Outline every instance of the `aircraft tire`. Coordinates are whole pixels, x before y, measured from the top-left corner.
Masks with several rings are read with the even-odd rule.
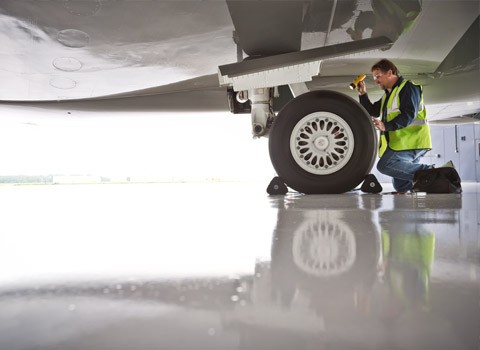
[[[360,210],[350,211],[348,220],[343,219],[344,209],[336,207],[334,202],[331,209],[306,210],[295,207],[307,202],[305,197],[298,197],[290,202],[288,210],[280,207],[277,222],[277,228],[282,228],[274,231],[275,236],[272,241],[271,262],[271,273],[273,289],[279,293],[282,300],[289,301],[294,295],[297,288],[315,296],[312,300],[328,299],[327,295],[331,296],[340,295],[346,291],[352,291],[360,285],[371,286],[376,278],[378,259],[380,252],[378,241],[378,230],[373,221],[372,215],[369,210]],[[352,225],[356,220],[359,225]]]
[[[269,151],[272,164],[278,175],[288,186],[297,191],[308,194],[317,194],[340,193],[346,192],[354,188],[362,182],[373,166],[377,151],[377,136],[367,111],[357,102],[348,96],[334,91],[321,90],[309,92],[299,96],[288,103],[277,115],[270,131],[269,140]]]

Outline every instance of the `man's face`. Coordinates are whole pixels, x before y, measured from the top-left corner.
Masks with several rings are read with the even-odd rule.
[[[387,89],[387,85],[386,87],[387,81],[387,77],[388,73],[382,73],[382,71],[378,69],[376,69],[372,71],[373,78],[375,82],[379,87],[382,91],[383,90]]]

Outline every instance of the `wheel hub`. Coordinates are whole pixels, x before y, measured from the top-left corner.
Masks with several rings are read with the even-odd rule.
[[[330,217],[328,214],[325,216],[321,215],[317,218],[311,218],[304,221],[293,234],[292,254],[295,265],[303,271],[314,276],[324,277],[338,275],[342,274],[350,270],[354,264],[356,259],[356,241],[355,236],[351,229],[340,219],[334,215]]]
[[[324,151],[328,148],[329,144],[329,141],[328,136],[320,136],[316,138],[313,143],[319,151]]]
[[[353,132],[348,124],[344,119],[337,115],[329,112],[315,112],[304,117],[297,123],[292,132],[290,142],[290,147],[292,155],[297,164],[305,170],[316,175],[326,175],[336,172],[345,166],[348,162],[353,154],[354,142]]]

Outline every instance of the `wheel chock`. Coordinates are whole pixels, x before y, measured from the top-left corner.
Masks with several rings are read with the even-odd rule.
[[[270,195],[285,195],[288,191],[288,189],[280,177],[274,177],[270,183],[267,188],[267,193]]]
[[[368,175],[367,175],[361,187],[361,191],[365,192],[366,193],[380,193],[383,189],[382,187],[375,176],[376,175],[370,174]]]

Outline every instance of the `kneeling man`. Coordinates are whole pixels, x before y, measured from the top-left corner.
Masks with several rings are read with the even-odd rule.
[[[412,188],[415,171],[431,168],[433,166],[419,163],[420,158],[426,154],[432,147],[429,127],[427,123],[426,111],[423,102],[423,95],[422,86],[414,83],[403,78],[394,63],[386,59],[383,59],[373,65],[371,69],[374,80],[385,93],[381,99],[373,103],[369,99],[364,81],[359,82],[357,89],[360,95],[360,102],[370,114],[375,127],[381,131],[379,150],[380,159],[377,165],[379,172],[392,177],[393,186],[397,192],[407,192]]]

